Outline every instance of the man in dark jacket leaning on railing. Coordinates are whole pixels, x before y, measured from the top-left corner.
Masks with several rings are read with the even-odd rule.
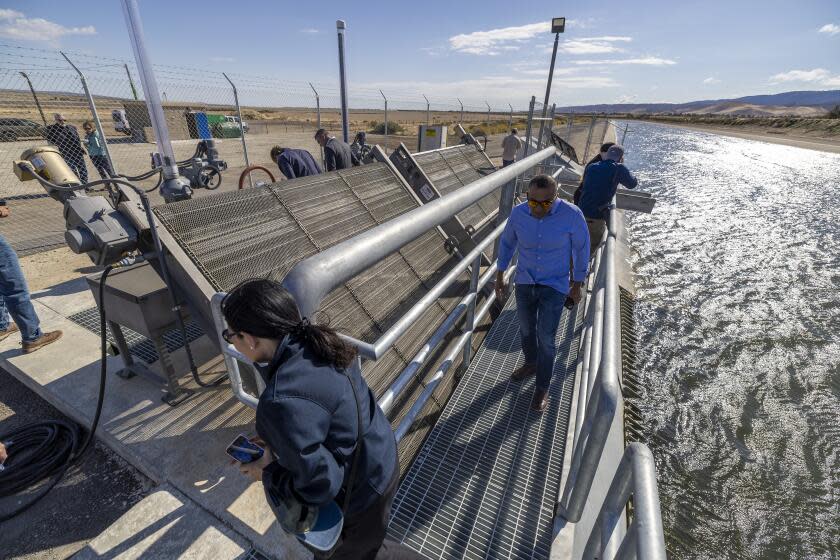
[[[607,209],[616,193],[619,183],[629,189],[635,188],[638,184],[638,180],[623,163],[624,149],[619,145],[613,145],[607,150],[606,155],[602,161],[589,165],[586,170],[580,197],[577,203],[586,219],[589,232],[592,252],[601,241],[606,226]]]

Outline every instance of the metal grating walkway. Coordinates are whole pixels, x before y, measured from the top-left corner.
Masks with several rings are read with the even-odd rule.
[[[123,326],[122,330],[131,355],[136,359],[148,364],[155,363],[159,358],[153,342],[149,339],[133,330]],[[67,317],[73,322],[100,336],[100,322],[99,311],[96,306],[73,314]],[[174,352],[184,346],[183,338],[179,328],[173,328],[163,334],[162,338],[169,352]],[[185,328],[188,341],[192,343],[204,334],[198,324],[191,320],[186,323]],[[116,343],[109,328],[106,339],[112,347],[116,349]]]
[[[394,500],[388,535],[431,559],[548,559],[552,540],[553,510],[557,497],[565,447],[582,319],[581,306],[576,307],[574,314],[564,311],[557,335],[558,350],[550,392],[550,407],[541,415],[530,410],[534,379],[521,384],[510,381],[510,373],[523,362],[514,297],[510,299],[502,314],[496,321],[404,479]]]

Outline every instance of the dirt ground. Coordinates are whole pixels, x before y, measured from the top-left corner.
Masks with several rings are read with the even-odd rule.
[[[70,468],[63,480],[40,501],[17,517],[3,523],[0,532],[0,557],[19,560],[56,560],[68,558],[101,533],[149,492],[153,483],[100,443],[96,442],[78,465]],[[5,371],[0,370],[0,434],[25,424],[53,419],[68,419]],[[8,505],[7,498],[0,503],[0,509]]]

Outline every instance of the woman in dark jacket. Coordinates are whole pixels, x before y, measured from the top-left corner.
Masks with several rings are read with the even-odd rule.
[[[355,348],[344,341],[330,328],[309,323],[300,313],[291,294],[275,281],[258,279],[244,282],[232,290],[223,301],[222,309],[229,328],[223,334],[225,339],[256,364],[266,383],[266,388],[259,400],[256,416],[256,431],[266,444],[266,453],[259,461],[241,465],[242,472],[260,481],[275,495],[319,507],[334,501],[343,507],[356,449],[360,453],[344,522],[341,540],[332,557],[337,559],[400,558],[423,558],[407,548],[384,541],[391,505],[399,480],[399,469],[395,439],[389,424],[361,374]],[[362,437],[361,445],[357,447],[360,421]]]

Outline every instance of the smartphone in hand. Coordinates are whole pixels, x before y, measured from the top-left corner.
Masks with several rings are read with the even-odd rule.
[[[249,463],[260,459],[263,455],[265,450],[242,434],[239,434],[226,449],[226,454],[241,463]]]

